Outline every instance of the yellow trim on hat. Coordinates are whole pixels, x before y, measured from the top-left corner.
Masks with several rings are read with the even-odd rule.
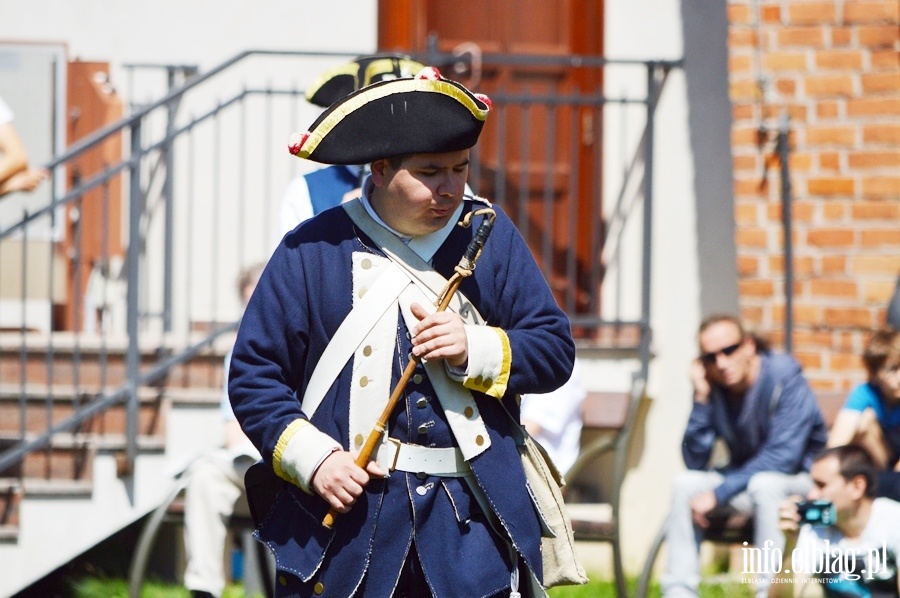
[[[354,88],[355,88],[360,64],[354,62],[350,62],[330,69],[322,74],[305,92],[305,97],[309,102],[315,94],[328,82],[334,78],[341,75],[351,75],[354,79]]]
[[[376,76],[394,72],[394,67],[396,63],[399,67],[400,73],[396,78],[409,77],[415,75],[426,66],[410,59],[385,57],[370,62],[366,67],[360,88],[364,87],[372,83]]]
[[[344,102],[334,107],[333,111],[312,131],[296,155],[301,158],[309,158],[326,135],[346,117],[361,107],[372,101],[396,94],[412,92],[424,92],[441,93],[455,99],[470,111],[475,119],[485,121],[490,109],[481,109],[471,95],[467,91],[446,80],[420,79],[397,79],[385,85],[377,85],[348,97]]]

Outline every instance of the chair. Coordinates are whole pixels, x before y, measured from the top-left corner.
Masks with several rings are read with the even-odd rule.
[[[583,426],[582,437],[588,440],[575,462],[566,474],[566,478],[572,482],[562,490],[571,519],[575,540],[585,542],[603,542],[611,544],[616,588],[619,596],[627,596],[627,587],[622,560],[621,546],[620,493],[627,469],[629,447],[641,402],[644,397],[645,381],[638,375],[634,375],[629,393],[590,392],[586,398],[583,410]],[[569,502],[576,481],[597,458],[608,453],[613,453],[612,481],[607,503],[587,503]],[[593,440],[594,432],[603,432],[602,436]]]

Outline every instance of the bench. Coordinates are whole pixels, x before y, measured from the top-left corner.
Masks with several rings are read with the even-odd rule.
[[[619,596],[627,596],[627,587],[621,550],[620,497],[628,463],[628,449],[641,402],[644,397],[644,381],[636,376],[629,392],[588,392],[582,408],[583,423],[582,436],[582,447],[578,457],[566,474],[567,484],[563,489],[563,496],[571,519],[575,540],[585,542],[602,542],[611,544],[616,588]],[[592,474],[591,466],[608,454],[613,460],[607,492],[604,496],[591,494],[590,490],[596,491],[596,478],[588,480],[586,474]]]
[[[710,521],[710,526],[704,534],[704,541],[720,544],[740,544],[753,542],[753,520],[751,516],[743,514],[733,514],[725,518]],[[646,598],[654,566],[665,537],[666,527],[664,522],[657,533],[652,544],[637,584],[635,598]],[[830,429],[847,396],[847,391],[816,391],[817,402],[825,420],[826,426]]]

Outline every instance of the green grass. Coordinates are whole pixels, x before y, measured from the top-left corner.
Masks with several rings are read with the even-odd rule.
[[[126,579],[93,578],[84,578],[73,583],[73,598],[128,598],[128,583]],[[141,592],[141,598],[190,598],[190,592],[182,586],[163,582],[151,581],[143,584]],[[246,596],[242,584],[231,584],[225,588],[222,598],[262,598],[262,595]]]
[[[74,598],[127,598],[128,594],[127,580],[94,577],[81,579],[73,584]],[[582,586],[567,586],[552,588],[549,592],[550,598],[617,598],[614,582],[605,580],[593,580]],[[705,582],[701,585],[700,598],[751,598],[753,594],[751,586],[734,583],[721,583]],[[142,589],[141,598],[190,598],[190,593],[182,586],[159,582],[146,582]],[[226,588],[223,598],[256,598],[245,595],[241,584],[233,584]],[[660,589],[658,584],[653,584],[648,593],[648,598],[660,598]],[[629,592],[633,593],[637,580],[629,580]]]

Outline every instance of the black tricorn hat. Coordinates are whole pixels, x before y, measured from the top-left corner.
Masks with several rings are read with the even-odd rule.
[[[360,57],[348,63],[333,68],[323,73],[305,92],[305,97],[310,103],[326,108],[340,99],[361,88],[381,81],[414,76],[426,66],[400,54],[379,54]]]
[[[344,97],[324,111],[306,133],[293,136],[289,144],[289,151],[299,157],[327,164],[365,164],[380,159],[419,153],[440,153],[468,149],[475,145],[490,110],[490,100],[484,95],[474,94],[458,83],[441,77],[436,68],[427,67],[415,77],[382,81],[368,86]]]

